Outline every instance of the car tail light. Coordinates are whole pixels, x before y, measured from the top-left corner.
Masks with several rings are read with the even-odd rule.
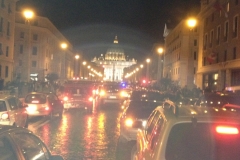
[[[1,113],[1,118],[2,120],[6,120],[9,119],[9,114],[7,113],[3,113],[2,115]]]
[[[68,101],[68,97],[66,96],[64,96],[63,99],[63,101]]]
[[[95,96],[96,93],[96,90],[92,90],[92,92]]]
[[[129,118],[125,120],[125,125],[128,127],[132,127],[133,124],[133,120],[130,118]]]
[[[46,112],[47,111],[50,109],[47,105],[45,108]]]
[[[93,101],[93,98],[91,97],[88,98],[89,101]]]
[[[238,128],[230,126],[217,126],[216,128],[216,132],[220,134],[239,134],[239,132]]]

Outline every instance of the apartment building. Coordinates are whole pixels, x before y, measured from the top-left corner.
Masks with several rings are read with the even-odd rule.
[[[13,77],[13,62],[14,64],[13,58],[14,54],[14,40],[15,16],[15,12],[16,4],[17,0],[0,0],[0,76],[1,82],[3,82],[0,89],[2,89],[2,85],[6,84],[8,82],[12,81]]]
[[[189,88],[193,88],[196,84],[196,78],[198,50],[198,39],[199,35],[198,31],[198,27],[196,26],[192,28],[187,25],[188,18],[180,22],[176,27],[170,30],[166,26],[164,31],[165,41],[164,63],[163,70],[163,77],[168,78],[175,82],[175,84],[181,87],[185,87],[186,86]]]
[[[240,33],[239,35],[240,27],[239,23],[240,17],[240,0],[201,0],[201,10],[198,16],[199,20],[200,35],[199,40],[199,56],[197,76],[197,85],[202,87],[203,89],[218,90],[222,90],[230,86],[240,86]]]
[[[31,80],[36,81],[44,81],[47,74],[52,73],[59,75],[60,79],[63,80],[73,77],[73,73],[74,67],[72,62],[74,61],[74,56],[71,45],[68,41],[51,22],[48,18],[44,17],[36,16],[29,20],[26,19],[21,12],[16,12],[14,43],[15,43],[14,56],[14,76],[22,81],[30,82]],[[66,43],[68,47],[65,49],[61,48],[61,44],[62,42]]]

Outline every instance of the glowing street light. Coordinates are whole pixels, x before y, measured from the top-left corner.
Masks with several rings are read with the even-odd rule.
[[[28,21],[34,17],[34,12],[32,10],[28,9],[27,9],[23,11],[23,14],[27,21]]]
[[[67,43],[63,43],[65,42],[61,43],[60,45],[62,49],[66,49],[68,47]]]
[[[149,64],[151,60],[148,58],[147,60],[146,58],[147,66],[146,78],[149,80]]]

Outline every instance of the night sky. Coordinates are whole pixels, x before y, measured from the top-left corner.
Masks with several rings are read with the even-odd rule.
[[[113,42],[115,36],[118,36],[119,43],[125,51],[125,55],[138,60],[141,61],[151,54],[152,47],[157,43],[163,43],[163,32],[165,23],[169,26],[174,26],[181,20],[191,15],[195,15],[199,12],[200,4],[200,0],[21,0],[17,3],[18,5],[17,10],[22,11],[20,10],[26,7],[32,7],[36,13],[36,15],[47,17],[73,45],[75,52],[81,52],[81,53],[85,59],[90,60],[94,57],[106,53],[107,49]]]

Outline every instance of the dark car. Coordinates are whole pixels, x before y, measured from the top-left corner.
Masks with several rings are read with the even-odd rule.
[[[197,100],[196,99],[195,105],[199,106],[212,107],[221,107],[226,104],[233,104],[240,105],[240,95],[238,94],[227,92],[226,93],[222,92],[218,92],[216,93],[207,93],[202,96]]]
[[[126,97],[126,93],[127,94],[124,90],[126,89],[122,87],[121,84],[117,83],[113,83],[109,82],[110,83],[104,83],[100,88],[100,92],[99,103],[101,106],[105,104],[119,104],[123,102]]]
[[[36,159],[41,160],[63,160],[62,156],[58,155],[53,155],[41,139],[35,135],[30,131],[26,129],[19,127],[8,126],[4,126],[0,125],[0,159],[3,160],[32,160]]]
[[[48,116],[51,118],[55,115],[57,114],[60,117],[62,117],[63,111],[63,105],[60,99],[53,93],[47,93],[35,92],[31,92],[26,95],[24,99],[24,103],[28,105],[27,110],[28,115],[31,116]]]
[[[61,98],[63,101],[64,105],[64,109],[69,109],[76,108],[80,109],[81,108],[89,110],[92,110],[93,108],[93,103],[95,100],[97,96],[98,92],[97,88],[95,84],[91,82],[87,82],[75,81],[77,82],[67,83],[65,84],[63,88],[64,88],[62,94],[61,93]]]

